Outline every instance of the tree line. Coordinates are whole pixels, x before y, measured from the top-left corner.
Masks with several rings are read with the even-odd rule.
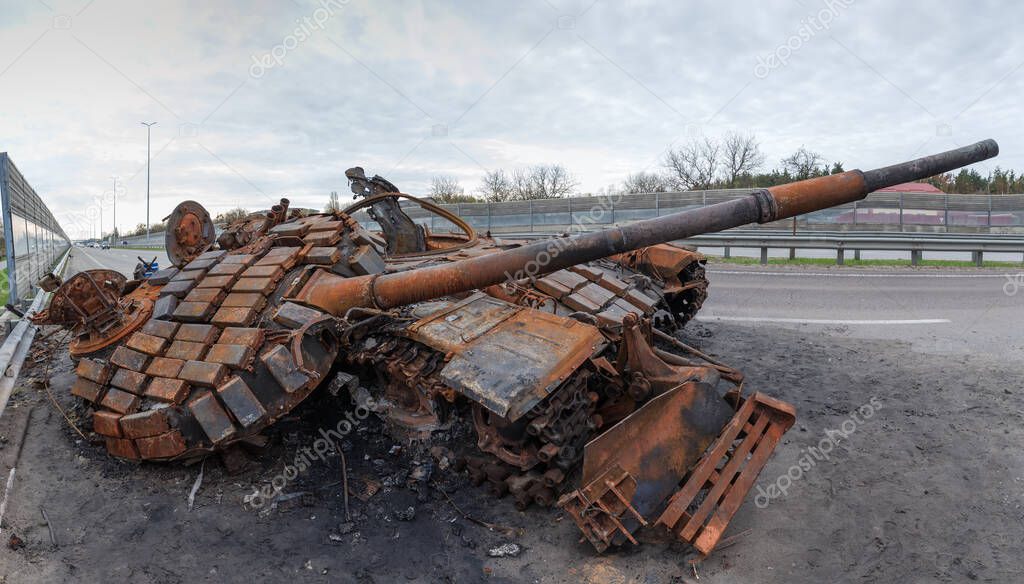
[[[657,170],[629,174],[621,183],[610,185],[593,194],[628,194],[737,188],[762,188],[845,171],[842,161],[830,161],[823,154],[802,146],[791,154],[781,159],[775,168],[765,169],[766,157],[757,138],[752,134],[729,133],[719,138],[706,136],[692,139],[666,151]],[[478,187],[468,194],[456,178],[449,176],[434,177],[429,195],[439,203],[494,202],[556,198],[588,193],[577,193],[578,180],[560,164],[543,164],[509,171],[502,169],[487,171]],[[984,193],[1001,194],[1024,193],[1024,174],[997,167],[985,176],[975,169],[965,169],[932,177],[922,181],[933,185],[944,192],[965,194]]]

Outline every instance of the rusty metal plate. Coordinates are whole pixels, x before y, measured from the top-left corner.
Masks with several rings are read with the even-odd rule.
[[[638,543],[631,533],[653,522],[654,514],[661,511],[688,471],[720,437],[733,415],[732,407],[711,384],[689,382],[662,393],[585,446],[581,488],[562,497],[558,503],[578,525],[588,540],[600,551],[627,541]]]
[[[239,376],[234,376],[216,391],[223,402],[243,427],[248,427],[263,418],[266,414],[266,410],[252,392],[246,383]]]
[[[185,297],[184,302],[204,302],[217,304],[221,302],[227,294],[224,290],[213,288],[195,288]]]
[[[263,265],[261,266],[253,266],[248,268],[242,273],[242,277],[249,278],[270,278],[276,281],[284,274],[283,269],[278,265]]]
[[[308,245],[312,245],[315,247],[332,247],[339,241],[341,237],[340,233],[333,231],[322,231],[309,234],[303,238],[303,242]]]
[[[278,345],[261,355],[261,359],[281,387],[288,393],[292,393],[304,387],[310,379],[307,375],[298,369],[292,354],[287,348],[282,345]]]
[[[306,233],[309,230],[310,226],[303,222],[290,222],[277,225],[270,230],[271,234],[283,236],[293,236],[300,237]]]
[[[252,306],[246,307],[227,307],[225,306],[220,308],[212,318],[212,322],[216,325],[224,327],[229,327],[233,326],[240,327],[244,327],[250,325],[256,317],[257,313],[256,307]]]
[[[218,402],[213,393],[206,391],[190,401],[188,406],[204,431],[213,443],[217,443],[233,435],[236,430],[228,415]]]
[[[105,441],[106,447],[109,453],[113,456],[130,460],[138,460],[140,457],[134,441],[127,439],[107,437]]]
[[[476,294],[454,306],[415,323],[410,329],[414,339],[454,355],[441,372],[441,377],[449,386],[479,402],[495,414],[515,420],[552,391],[586,360],[605,344],[604,338],[596,328],[571,319],[518,306],[481,294]]]
[[[207,321],[217,307],[212,302],[194,302],[184,301],[178,305],[173,314],[173,318],[181,322],[200,323]]]
[[[409,327],[409,331],[413,334],[413,338],[443,352],[450,352],[461,350],[465,344],[488,332],[499,323],[525,308],[479,293],[462,301],[447,306],[443,309],[419,320]]]
[[[190,360],[200,360],[209,345],[201,343],[188,341],[174,340],[165,352],[165,357],[187,361]]]
[[[340,249],[333,247],[317,246],[310,249],[305,257],[305,263],[319,265],[332,265],[340,261],[342,255]]]
[[[172,338],[178,327],[178,323],[168,321],[154,320],[150,320],[142,327],[141,332],[150,335],[168,339]]]
[[[143,353],[130,349],[123,345],[119,345],[115,350],[110,359],[111,363],[119,367],[129,369],[136,371],[144,371],[148,360],[149,356]]]
[[[211,267],[207,274],[209,276],[234,276],[240,273],[245,267],[244,265],[235,263],[224,263]]]
[[[195,385],[207,387],[216,387],[223,379],[227,373],[227,369],[223,364],[198,361],[187,361],[178,374],[178,377]]]
[[[190,281],[197,281],[203,278],[206,274],[206,269],[184,269],[171,279],[171,282]]]
[[[213,363],[219,363],[237,369],[246,367],[252,359],[254,354],[253,349],[245,345],[227,344],[219,343],[212,346],[206,356],[205,361]]]
[[[135,442],[141,457],[145,459],[156,459],[169,458],[178,455],[185,451],[186,447],[184,440],[181,434],[177,429],[157,435],[138,439]]]
[[[222,258],[228,253],[224,250],[212,250],[204,253],[198,256],[197,260],[213,260]]]
[[[208,289],[212,288],[219,289],[228,289],[236,280],[237,276],[233,275],[225,275],[221,276],[208,276],[197,283],[197,288],[202,289]]]
[[[273,317],[274,321],[284,326],[295,329],[299,328],[323,317],[323,313],[313,309],[290,302],[286,302],[279,307]]]
[[[127,341],[126,346],[133,350],[153,356],[158,356],[162,354],[168,343],[167,339],[140,332],[135,332]]]
[[[122,437],[122,433],[119,422],[122,416],[115,412],[104,410],[96,410],[93,414],[93,430],[98,434],[105,436],[118,438]]]
[[[178,297],[168,294],[159,297],[154,306],[152,318],[158,320],[169,319],[172,315],[178,303]]]
[[[587,444],[584,451],[584,463],[581,483],[585,485],[594,481],[614,462],[635,478],[643,487],[630,502],[643,516],[653,513],[676,488],[690,466],[697,461],[733,416],[733,409],[712,385],[700,383],[687,383],[653,398],[638,410]]]
[[[139,397],[131,393],[120,390],[116,388],[110,388],[101,402],[101,405],[109,409],[122,414],[132,413],[139,407],[140,401]]]
[[[111,378],[110,384],[118,388],[137,394],[142,394],[147,378],[145,374],[127,369],[118,369]]]
[[[240,264],[247,266],[253,263],[257,258],[257,256],[252,254],[231,254],[224,257],[221,264]]]
[[[152,379],[149,386],[146,390],[145,395],[159,401],[177,404],[182,402],[188,394],[189,388],[187,382],[181,379],[173,379],[156,377]]]
[[[226,297],[222,303],[222,307],[256,307],[258,310],[262,308],[262,304],[266,299],[260,294],[256,293],[250,293],[232,292]]]
[[[120,419],[120,423],[124,436],[130,438],[141,438],[161,434],[170,430],[169,422],[165,408],[162,408],[133,414],[125,416]]]
[[[176,377],[184,365],[185,361],[180,359],[163,357],[155,357],[150,364],[146,371],[146,375],[158,377],[171,378]]]
[[[177,340],[207,344],[212,344],[219,334],[219,330],[214,326],[207,324],[185,324],[181,326],[176,334],[175,339]]]
[[[270,278],[241,278],[232,286],[231,291],[234,293],[242,292],[257,293],[265,295],[274,289],[276,281]]]
[[[94,402],[98,401],[103,391],[103,385],[80,376],[74,383],[71,389],[72,395]]]
[[[224,329],[217,342],[225,344],[244,345],[256,350],[262,343],[264,338],[264,330],[259,328],[229,327]]]
[[[205,259],[203,258],[197,258],[185,266],[184,270],[207,270],[216,265],[218,259],[214,258]]]
[[[79,363],[76,369],[76,374],[83,378],[87,379],[101,385],[107,383],[112,373],[110,366],[106,363],[90,359],[82,359]]]

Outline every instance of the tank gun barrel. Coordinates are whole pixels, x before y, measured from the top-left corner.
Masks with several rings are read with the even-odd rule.
[[[304,285],[294,299],[340,316],[355,307],[391,308],[468,291],[530,276],[538,276],[578,264],[660,243],[728,229],[752,223],[767,223],[863,199],[869,193],[883,187],[926,178],[994,157],[998,154],[998,145],[991,138],[968,146],[894,165],[868,171],[854,170],[756,190],[745,196],[708,206],[564,238],[550,239],[495,253],[404,272],[345,278],[326,271],[317,271]]]

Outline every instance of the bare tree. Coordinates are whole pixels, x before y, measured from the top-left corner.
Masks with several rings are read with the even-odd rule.
[[[432,180],[430,195],[437,203],[448,204],[475,201],[473,197],[465,195],[464,190],[456,178],[449,176],[436,176]]]
[[[219,214],[215,217],[214,222],[218,224],[229,224],[239,219],[245,218],[249,215],[248,211],[240,207],[238,207]]]
[[[728,133],[723,140],[723,163],[725,178],[729,187],[737,187],[737,177],[752,174],[763,165],[765,158],[760,149],[759,143],[754,136],[736,133]]]
[[[515,169],[509,174],[500,169],[487,172],[478,191],[487,201],[498,202],[513,200],[533,200],[565,197],[573,193],[578,185],[576,178],[563,166],[556,164],[547,164]]]
[[[513,193],[513,188],[512,181],[502,168],[485,172],[481,185],[478,189],[478,194],[487,201],[492,202],[501,202],[511,200]]]
[[[683,190],[701,190],[711,188],[718,174],[720,163],[721,145],[711,138],[705,137],[701,139],[693,139],[676,149],[669,150],[664,161],[664,165],[670,172],[670,179],[673,185]]]
[[[621,192],[632,194],[661,192],[665,192],[670,188],[668,177],[662,174],[641,171],[637,173],[629,174],[623,183]]]
[[[561,198],[572,194],[579,183],[573,175],[564,167],[558,164],[534,165],[524,172],[526,178],[525,183],[526,187],[520,190],[519,195],[521,200]]]
[[[798,150],[788,157],[782,159],[781,163],[784,169],[790,173],[797,181],[816,176],[826,173],[820,168],[824,163],[824,157],[820,154],[816,152],[807,150],[803,145]]]
[[[325,205],[324,210],[325,213],[336,213],[341,211],[342,207],[340,203],[338,193],[335,191],[331,191],[329,197],[329,202]]]

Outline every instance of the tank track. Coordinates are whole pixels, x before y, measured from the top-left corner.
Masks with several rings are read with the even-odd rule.
[[[394,431],[395,438],[426,437],[422,431],[446,430],[456,418],[470,419],[477,439],[475,448],[461,444],[452,449],[459,453],[458,468],[466,470],[472,483],[478,486],[485,484],[491,493],[499,498],[511,493],[519,510],[534,504],[547,508],[554,503],[582,459],[584,446],[601,424],[600,416],[595,413],[602,396],[590,387],[601,377],[588,366],[579,369],[556,390],[513,424],[495,416],[482,407],[462,399],[439,377],[445,362],[443,354],[421,343],[398,336],[371,336],[361,340],[359,348],[349,353],[347,361],[361,369],[362,377],[386,382],[367,384],[378,388],[372,397],[386,409],[376,411]],[[466,416],[449,415],[452,407],[465,409]],[[409,421],[420,425],[415,427],[401,426]]]

